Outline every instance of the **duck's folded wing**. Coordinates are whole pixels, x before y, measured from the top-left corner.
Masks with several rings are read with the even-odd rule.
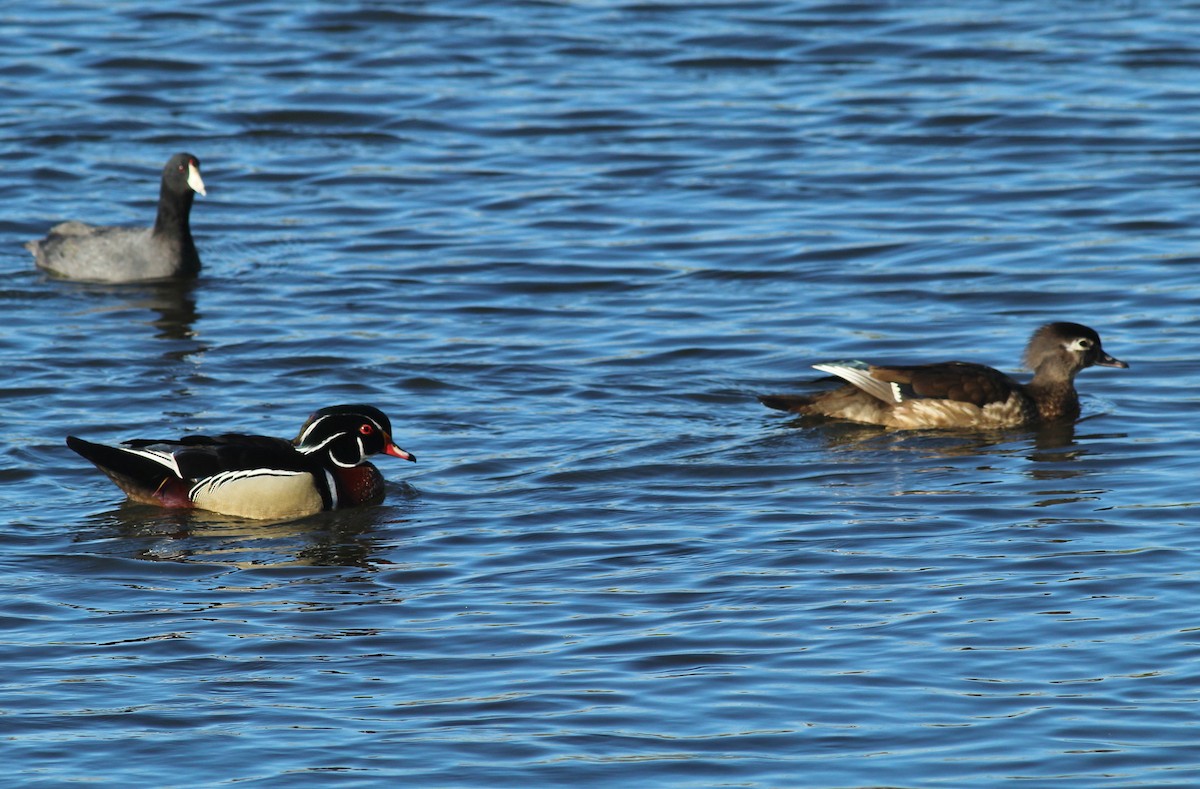
[[[194,482],[225,473],[256,470],[299,471],[308,467],[303,458],[288,441],[272,437],[237,434],[224,434],[216,436],[194,435],[171,441],[141,439],[124,442],[128,450],[151,454],[169,454],[181,479]]]
[[[864,362],[858,361],[840,361],[814,364],[813,368],[838,377],[850,383],[860,390],[885,403],[897,403],[902,402],[901,392],[887,381],[873,375],[874,368]]]
[[[179,468],[170,452],[143,447],[110,446],[91,442],[69,435],[66,440],[67,446],[92,463],[107,475],[123,490],[132,497],[144,499],[160,489],[165,481],[179,478]]]
[[[973,404],[980,407],[993,403],[1006,401],[1019,385],[1004,373],[984,365],[964,362],[948,362],[935,364],[912,366],[869,366],[870,378],[889,384],[896,396],[896,402],[917,398],[940,399]]]

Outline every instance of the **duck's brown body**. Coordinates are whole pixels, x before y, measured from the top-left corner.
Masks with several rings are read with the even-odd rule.
[[[813,367],[845,379],[850,383],[832,391],[807,396],[787,395],[764,396],[759,399],[769,407],[807,415],[823,416],[904,429],[939,428],[994,429],[1078,419],[1081,407],[1073,382],[1078,371],[1094,365],[1125,368],[1129,366],[1104,352],[1098,334],[1086,326],[1070,323],[1050,323],[1037,330],[1026,349],[1025,362],[1035,373],[1032,381],[1025,385],[992,368],[969,362],[950,362],[909,366],[872,365],[859,362],[818,364]]]

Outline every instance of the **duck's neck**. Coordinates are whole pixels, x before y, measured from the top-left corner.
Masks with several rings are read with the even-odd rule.
[[[1028,393],[1036,404],[1041,421],[1048,422],[1077,419],[1080,413],[1079,399],[1073,383],[1074,376],[1060,369],[1044,366],[1036,371],[1033,380],[1025,387]]]
[[[190,190],[185,190],[182,194],[171,192],[164,183],[160,192],[157,214],[153,230],[155,235],[163,235],[191,240],[189,218],[194,195]]]

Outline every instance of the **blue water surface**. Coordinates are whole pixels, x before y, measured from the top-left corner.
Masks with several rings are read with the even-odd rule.
[[[0,511],[0,747],[7,786],[660,786],[665,787],[1196,786],[1200,779],[1200,638],[1196,469],[1200,277],[1200,5],[1193,3],[590,2],[201,0],[180,6],[110,0],[62,1],[0,8],[0,315]],[[315,408],[366,401],[386,410],[418,465],[383,460],[388,502],[281,524],[137,506],[62,443],[68,433],[102,441],[236,430],[291,437]],[[759,406],[756,393],[813,389],[811,364],[831,359],[976,360],[1015,374],[1029,333],[1053,319],[1088,323],[1130,370],[1088,369],[1079,378],[1085,416],[1075,426],[988,434],[909,432],[794,418]],[[208,190],[191,215],[204,270],[195,283],[111,286],[53,280],[20,246],[66,218],[102,224],[149,224],[162,162],[181,149],[200,157]]]

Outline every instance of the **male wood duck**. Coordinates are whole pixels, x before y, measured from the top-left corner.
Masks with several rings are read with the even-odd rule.
[[[55,225],[44,239],[29,242],[24,245],[34,254],[36,265],[59,277],[98,282],[129,282],[195,276],[200,269],[200,261],[190,230],[189,218],[195,192],[206,196],[198,158],[188,153],[180,153],[171,157],[164,166],[155,222],[152,228],[92,226],[74,220]]]
[[[949,362],[911,366],[880,366],[857,362],[831,362],[812,366],[850,382],[838,389],[813,395],[772,395],[758,398],[766,406],[799,414],[823,416],[904,429],[943,428],[999,429],[1077,419],[1081,411],[1073,378],[1090,365],[1125,368],[1129,365],[1105,353],[1099,335],[1093,329],[1076,323],[1056,322],[1043,325],[1033,334],[1025,350],[1024,365],[1035,372],[1032,381],[1025,385],[990,367],[968,362]]]
[[[415,457],[392,443],[390,419],[379,410],[368,405],[341,405],[319,409],[308,419],[294,440],[252,435],[189,436],[176,440],[133,439],[118,446],[96,444],[69,435],[66,445],[100,468],[132,501],[172,508],[197,508],[244,518],[273,519],[297,517],[335,508],[382,502],[384,495],[384,478],[367,457],[380,453],[415,462]]]

